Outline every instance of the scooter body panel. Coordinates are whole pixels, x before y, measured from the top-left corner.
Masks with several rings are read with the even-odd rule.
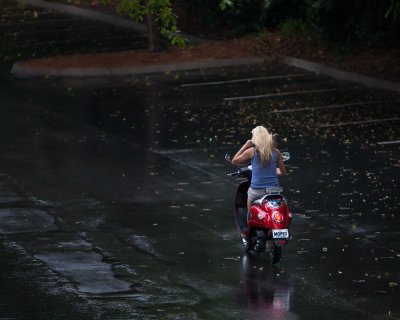
[[[291,216],[290,211],[284,198],[282,195],[274,195],[267,198],[262,202],[262,206],[255,204],[250,208],[250,213],[248,217],[248,226],[251,228],[264,228],[269,230],[278,229],[288,229],[290,225]]]
[[[237,228],[242,237],[247,237],[249,233],[249,229],[247,220],[248,216],[247,203],[247,192],[250,185],[250,182],[246,180],[240,183],[237,189],[235,194],[234,207],[234,216]]]

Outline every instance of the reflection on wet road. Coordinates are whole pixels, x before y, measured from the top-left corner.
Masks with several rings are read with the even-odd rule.
[[[301,72],[293,68],[266,65],[255,68],[230,68],[115,79],[91,79],[2,81],[0,120],[2,154],[0,158],[0,223],[1,317],[19,319],[315,319],[371,319],[400,316],[397,303],[399,295],[399,222],[397,186],[399,182],[399,95]],[[244,256],[233,221],[232,198],[237,181],[226,176],[231,169],[224,161],[224,153],[235,151],[248,137],[252,128],[260,122],[279,134],[280,146],[293,154],[288,167],[290,175],[281,180],[294,214],[293,237],[279,266],[272,266],[267,256]]]
[[[270,264],[269,261],[264,261],[260,256],[246,255],[241,256],[240,276],[239,295],[238,293],[239,301],[243,307],[250,310],[252,319],[299,319],[291,310],[290,303],[293,290],[292,284],[288,282],[284,272],[275,266]]]

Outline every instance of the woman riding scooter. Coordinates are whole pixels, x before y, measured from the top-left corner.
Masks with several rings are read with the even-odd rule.
[[[266,194],[269,190],[279,188],[278,176],[283,175],[287,173],[281,153],[275,146],[272,134],[270,134],[266,128],[262,126],[257,126],[252,131],[252,138],[245,143],[239,150],[232,159],[231,163],[239,166],[246,165],[251,161],[252,171],[252,175],[250,187],[248,190],[248,195],[247,206],[249,210],[252,205],[254,200],[261,197]],[[245,236],[243,240],[245,246],[248,241]]]

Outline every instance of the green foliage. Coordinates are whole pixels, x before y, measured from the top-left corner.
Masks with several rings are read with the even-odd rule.
[[[308,29],[307,28],[304,22],[300,19],[288,19],[279,25],[279,31],[280,29],[282,35],[286,37],[292,38],[301,37],[305,35]]]
[[[135,21],[140,22],[144,20],[145,16],[150,15],[154,16],[159,25],[161,34],[169,39],[170,42],[174,45],[185,46],[186,40],[181,35],[176,24],[178,20],[172,9],[171,0],[149,0],[145,1],[139,0],[117,0],[116,8],[119,13],[125,13],[129,15],[129,17]],[[105,4],[113,3],[113,0],[100,0]]]
[[[225,8],[227,11],[229,7],[233,5],[233,0],[174,0],[173,3],[184,12],[185,16],[185,21],[190,22],[190,25],[187,25],[188,29],[196,30],[200,32],[215,29],[213,30],[217,30],[225,25]],[[204,29],[202,30],[196,29],[199,27],[201,28],[203,25]],[[220,9],[223,8],[224,10]]]
[[[185,12],[185,21],[190,21],[194,25],[187,25],[188,29],[194,29],[200,33],[204,32],[218,35],[219,31],[226,36],[236,36],[248,32],[257,31],[265,27],[261,21],[263,9],[265,0],[173,0],[174,4]],[[198,29],[202,26],[203,30]]]
[[[400,33],[400,21],[395,19],[386,19],[391,15],[396,16],[396,3],[398,4],[400,0],[391,0],[392,6],[388,8],[388,3],[384,1],[380,2],[375,1],[353,0],[344,1],[324,0],[306,0],[308,4],[307,17],[308,21],[315,26],[323,37],[334,42],[340,43],[344,46],[352,47],[360,45],[376,45],[383,43],[398,45]]]
[[[264,29],[259,30],[258,35],[259,39],[264,42],[269,42],[270,40],[270,35],[267,29],[266,28],[262,28]]]
[[[276,28],[285,21],[293,19],[299,19],[304,21],[306,8],[305,0],[265,0],[264,5],[262,9],[262,22],[266,27],[271,28]]]
[[[264,10],[265,0],[221,0],[220,7],[223,13],[222,17],[226,25],[231,26],[237,29],[241,29],[244,31],[249,31],[260,30],[263,26],[263,14]]]
[[[385,18],[391,18],[394,20],[399,20],[400,18],[400,0],[390,0],[390,5],[388,9],[385,14]]]
[[[269,28],[278,28],[286,35],[291,37],[305,35],[310,38],[310,33],[315,38],[320,38],[335,43],[344,48],[360,46],[374,46],[383,45],[400,46],[400,0],[367,1],[363,0],[257,0],[250,1],[240,0],[220,0],[222,8],[228,13],[233,24],[248,23],[257,25],[258,29]],[[248,10],[251,6],[253,10]],[[252,22],[247,20],[251,18]]]
[[[141,1],[137,0],[122,0],[117,2],[117,6],[116,8],[119,13],[127,13],[131,19],[138,22],[143,21],[143,18],[146,13],[146,8],[141,3]],[[106,0],[103,2],[110,2],[112,1]]]
[[[171,1],[183,10],[188,21],[193,21],[195,26],[205,26],[208,30],[220,28],[235,31],[234,34],[271,29],[279,28],[284,34],[291,37],[304,35],[316,39],[323,39],[335,43],[344,48],[359,46],[387,45],[400,46],[400,0],[367,1],[363,0],[100,0],[105,3],[117,3],[117,11],[127,13],[134,21],[143,21],[145,16],[150,14],[154,16],[160,27],[160,31],[172,44],[184,45],[185,41],[177,29],[177,17],[173,11]],[[67,2],[75,0],[51,0]]]
[[[221,0],[220,4],[218,5],[220,5],[220,9],[223,11],[227,9],[228,8],[234,7],[233,6],[233,1],[231,0]]]

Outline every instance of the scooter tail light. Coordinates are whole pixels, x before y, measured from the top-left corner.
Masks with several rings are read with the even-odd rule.
[[[284,216],[282,215],[283,214],[277,211],[275,211],[274,213],[273,211],[272,217],[276,224],[277,223],[283,223],[284,219]]]
[[[277,242],[276,240],[276,245],[281,246],[285,245],[286,244],[286,240],[278,240]]]

